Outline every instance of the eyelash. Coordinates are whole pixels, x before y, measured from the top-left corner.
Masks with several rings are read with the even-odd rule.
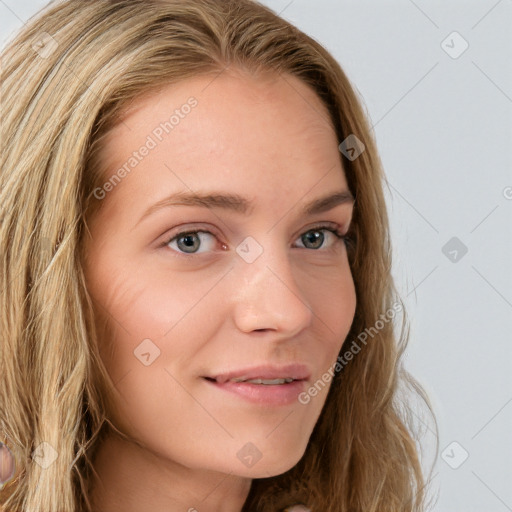
[[[320,224],[322,225],[315,226],[303,232],[299,237],[307,233],[317,231],[328,231],[337,237],[338,241],[342,241],[347,246],[350,242],[350,238],[347,233],[343,234],[338,225],[328,224]],[[176,233],[169,237],[162,243],[161,247],[165,248],[173,241],[185,235],[204,233],[210,234],[216,238],[218,237],[213,233],[205,229],[198,228],[196,229],[189,229]],[[204,253],[187,253],[168,248],[170,249],[179,256],[191,257],[192,256],[198,256]],[[311,249],[309,250],[320,252],[323,250],[321,249]],[[304,249],[308,249],[306,246]]]

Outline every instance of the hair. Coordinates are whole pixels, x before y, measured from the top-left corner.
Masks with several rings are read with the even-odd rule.
[[[427,489],[409,402],[400,392],[402,383],[415,392],[434,417],[427,393],[401,364],[409,336],[408,318],[391,276],[391,248],[384,188],[387,184],[372,132],[358,95],[337,61],[317,42],[258,2],[247,0],[68,0],[51,3],[20,31],[2,52],[1,92],[2,112],[0,194],[0,363],[0,432],[16,459],[16,474],[0,493],[0,503],[5,511],[72,512],[89,509],[88,489],[95,451],[109,425],[108,414],[114,387],[99,355],[97,316],[83,273],[83,240],[88,218],[100,208],[93,191],[104,183],[104,165],[98,156],[106,133],[119,122],[128,105],[142,95],[194,76],[221,73],[227,66],[247,70],[255,76],[263,72],[293,75],[309,85],[326,105],[339,142],[354,133],[364,145],[364,151],[354,160],[341,155],[349,188],[355,199],[348,256],[357,296],[355,316],[340,356],[349,340],[356,339],[396,304],[401,304],[401,328],[398,334],[393,322],[383,322],[382,329],[374,329],[359,354],[335,374],[322,411],[302,459],[289,471],[274,477],[253,480],[243,511],[274,512],[299,502],[318,512],[424,511]],[[31,459],[42,443],[48,443],[58,456],[47,468]],[[47,43],[43,50],[36,43],[42,39]]]

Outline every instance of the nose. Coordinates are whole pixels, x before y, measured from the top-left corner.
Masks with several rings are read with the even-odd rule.
[[[235,322],[240,330],[244,332],[272,330],[276,334],[284,338],[294,337],[310,325],[312,321],[313,313],[306,296],[300,288],[285,250],[277,252],[266,248],[261,255],[253,262],[249,263],[241,258],[237,263],[236,276],[238,291],[233,294]]]

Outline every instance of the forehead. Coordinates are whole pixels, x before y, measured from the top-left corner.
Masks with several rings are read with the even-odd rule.
[[[175,141],[173,151],[191,150],[193,133],[201,134],[201,146],[195,144],[194,149],[208,148],[207,144],[226,142],[226,136],[237,135],[234,139],[229,139],[230,146],[238,142],[248,143],[249,139],[267,142],[274,139],[277,145],[283,145],[297,137],[308,138],[313,143],[329,134],[326,144],[337,139],[327,108],[312,88],[297,77],[286,73],[262,72],[256,75],[232,67],[220,73],[201,75],[168,85],[135,98],[123,109],[121,120],[107,135],[107,145],[113,138],[118,148],[123,140],[129,145],[136,145],[137,139],[158,129]],[[186,104],[194,102],[193,108]],[[296,148],[296,154],[302,148]]]
[[[229,70],[220,74],[199,76],[166,86],[136,99],[125,110],[122,122],[115,126],[106,137],[101,157],[107,170],[105,181],[114,176],[119,169],[124,168],[122,181],[109,196],[121,195],[121,191],[130,192],[132,201],[135,190],[148,201],[159,198],[160,193],[216,188],[246,195],[248,189],[253,195],[264,194],[272,201],[291,193],[300,198],[316,187],[317,195],[333,188],[346,187],[337,138],[327,108],[313,90],[299,79],[290,75],[269,73],[256,76],[237,71]]]

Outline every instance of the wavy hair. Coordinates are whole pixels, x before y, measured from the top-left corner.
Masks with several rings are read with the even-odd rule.
[[[347,341],[358,337],[395,304],[402,304],[391,276],[391,248],[384,187],[387,183],[371,129],[357,93],[335,59],[321,45],[266,7],[249,0],[66,0],[52,2],[23,28],[2,52],[1,91],[0,252],[0,434],[16,458],[16,474],[0,493],[0,503],[5,511],[72,512],[90,509],[88,490],[94,453],[109,422],[107,413],[114,388],[99,355],[96,316],[83,273],[83,237],[90,217],[100,205],[93,193],[104,181],[104,170],[98,156],[105,135],[120,120],[123,110],[134,99],[163,86],[203,74],[221,73],[227,66],[293,75],[309,85],[326,105],[339,141],[354,133],[364,145],[364,151],[354,160],[341,155],[349,188],[356,199],[352,228],[349,261],[356,289],[357,307]],[[275,512],[295,503],[302,503],[316,512],[418,512],[425,509],[426,483],[413,421],[413,409],[399,391],[401,383],[412,389],[435,417],[426,392],[401,364],[410,331],[404,307],[398,334],[393,322],[387,322],[370,337],[360,353],[335,374],[326,401],[302,459],[289,471],[274,477],[254,480],[243,511]],[[58,457],[46,468],[33,457],[42,444]]]

